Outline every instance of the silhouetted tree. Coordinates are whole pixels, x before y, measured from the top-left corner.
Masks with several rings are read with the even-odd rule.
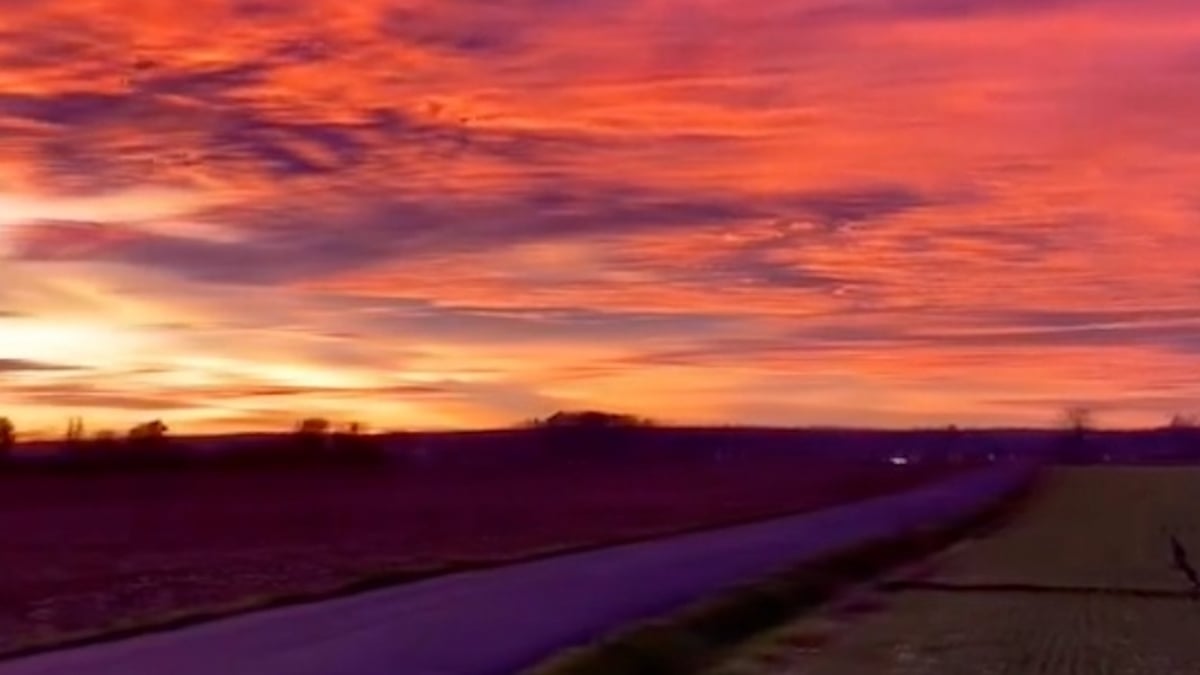
[[[1064,412],[1064,421],[1069,431],[1075,436],[1081,438],[1094,427],[1094,416],[1090,408],[1082,406],[1068,407]]]
[[[335,453],[330,459],[343,463],[376,465],[387,461],[388,456],[385,448],[378,438],[367,434],[365,425],[357,422],[351,422],[343,427],[333,434],[331,443]]]
[[[541,426],[556,428],[578,428],[585,429],[628,428],[654,426],[650,419],[629,415],[590,410],[586,411],[558,411],[541,422]]]
[[[139,424],[130,429],[128,433],[128,440],[132,443],[144,445],[154,445],[163,442],[169,429],[161,420],[154,420],[146,423]]]
[[[328,448],[329,436],[332,425],[328,419],[316,417],[311,417],[301,420],[296,426],[296,439],[300,449],[307,451],[319,451]]]
[[[16,436],[15,427],[11,420],[5,417],[0,417],[0,458],[7,454],[14,448],[16,441]]]
[[[297,426],[298,433],[323,435],[329,432],[332,425],[327,419],[314,417],[302,420]]]
[[[1082,406],[1073,406],[1065,409],[1063,413],[1063,421],[1066,431],[1061,448],[1061,459],[1070,462],[1086,462],[1090,460],[1087,450],[1087,436],[1093,427],[1094,419],[1090,409]]]
[[[85,435],[83,418],[79,417],[71,417],[68,421],[65,439],[67,443],[73,445],[81,443],[84,439]]]
[[[1187,414],[1177,413],[1171,417],[1169,424],[1169,428],[1177,430],[1192,430],[1196,429],[1198,425],[1196,416]]]
[[[333,445],[339,450],[353,450],[357,448],[363,439],[364,426],[360,423],[356,422],[352,422],[333,433]]]
[[[1190,454],[1194,451],[1200,438],[1200,424],[1195,416],[1176,413],[1170,420],[1166,431],[1175,446],[1175,452],[1183,454]]]
[[[552,448],[597,456],[610,456],[618,452],[630,450],[634,445],[632,441],[638,430],[652,425],[650,420],[631,415],[589,410],[585,411],[560,411],[546,418],[539,426],[544,439]]]

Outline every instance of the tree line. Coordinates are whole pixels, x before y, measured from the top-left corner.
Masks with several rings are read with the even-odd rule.
[[[174,441],[169,437],[170,427],[160,419],[152,420],[135,425],[122,434],[104,430],[89,434],[81,417],[70,417],[57,452],[29,455],[33,465],[60,465],[64,468],[137,468],[202,465],[260,465],[301,464],[312,461],[342,463],[378,463],[385,454],[376,437],[368,435],[364,424],[356,422],[339,425],[320,417],[305,418],[296,423],[290,434],[255,438],[248,442],[230,441],[212,451],[190,452],[196,440],[184,438]],[[16,427],[10,418],[0,416],[0,460],[10,457],[19,440]]]

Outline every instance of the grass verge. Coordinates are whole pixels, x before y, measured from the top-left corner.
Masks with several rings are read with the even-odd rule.
[[[806,610],[817,607],[852,586],[859,585],[891,569],[941,551],[965,538],[983,537],[1013,517],[1034,487],[1032,480],[998,502],[946,526],[916,530],[899,537],[880,540],[840,551],[768,578],[730,589],[714,598],[698,602],[673,615],[635,625],[597,643],[568,650],[528,670],[522,675],[686,675],[713,665],[722,655],[760,634],[792,620]]]

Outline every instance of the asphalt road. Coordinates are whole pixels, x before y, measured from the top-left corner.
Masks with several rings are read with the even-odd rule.
[[[0,663],[1,675],[509,675],[564,647],[589,641],[629,622],[667,612],[719,590],[842,547],[926,524],[935,524],[984,505],[1021,483],[1025,472],[1016,466],[995,466],[919,489],[799,516],[440,578],[342,599],[251,614],[186,629]]]

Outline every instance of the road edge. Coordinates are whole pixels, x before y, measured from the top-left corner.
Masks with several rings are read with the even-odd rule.
[[[868,584],[891,571],[948,550],[964,540],[986,536],[1007,524],[1022,511],[1035,491],[1040,474],[1034,468],[1025,479],[997,499],[941,525],[918,528],[904,534],[850,546],[762,579],[751,581],[695,603],[669,615],[634,624],[592,644],[563,650],[522,671],[520,675],[611,675],[615,673],[667,675],[688,675],[711,665],[724,653],[815,608],[825,605],[846,590]]]
[[[8,649],[0,649],[0,664],[48,653],[98,645],[161,633],[171,632],[226,619],[360,595],[433,579],[546,560],[552,558],[656,541],[669,538],[709,532],[809,514],[846,505],[840,502],[821,506],[777,511],[628,536],[619,536],[599,541],[544,548],[505,557],[453,560],[424,567],[383,569],[325,587],[253,597],[218,605],[188,609],[85,631],[64,634],[41,640],[35,639]],[[921,488],[973,471],[965,470],[928,479],[895,491],[887,491],[861,498],[874,499]]]

